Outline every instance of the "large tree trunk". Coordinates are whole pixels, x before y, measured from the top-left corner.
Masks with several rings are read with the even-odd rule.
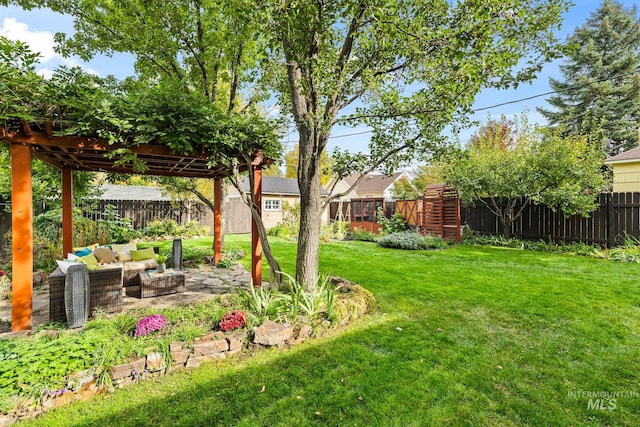
[[[317,143],[314,130],[300,128],[298,176],[298,181],[301,197],[300,205],[301,209],[296,264],[296,279],[307,288],[315,283],[318,278],[319,268],[319,251],[322,205],[320,188],[321,184],[320,154]]]

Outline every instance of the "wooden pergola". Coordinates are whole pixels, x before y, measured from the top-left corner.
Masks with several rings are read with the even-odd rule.
[[[54,136],[50,124],[45,124],[43,131],[33,131],[27,123],[23,122],[21,128],[12,130],[0,127],[0,139],[10,145],[12,184],[12,331],[31,329],[33,286],[33,210],[32,187],[32,158],[35,157],[61,170],[62,184],[62,233],[63,253],[73,252],[73,171],[84,171],[171,176],[193,178],[212,178],[214,182],[214,259],[216,264],[220,261],[222,248],[221,213],[222,179],[233,173],[227,167],[216,165],[210,167],[211,153],[205,148],[191,155],[178,154],[165,146],[147,144],[139,146],[110,145],[106,140],[92,137]],[[250,164],[240,161],[240,172],[251,171],[254,177],[254,196],[257,207],[261,211],[262,168],[273,161],[256,151]],[[262,249],[256,224],[252,219],[252,280],[255,287],[262,284]],[[132,162],[117,162],[124,157],[118,150],[125,148],[135,154],[137,158],[145,163],[147,169],[143,172],[134,170]]]

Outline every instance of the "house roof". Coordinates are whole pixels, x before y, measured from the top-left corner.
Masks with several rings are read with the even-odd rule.
[[[379,175],[367,174],[358,184],[354,189],[356,193],[379,192],[383,192],[391,186],[402,174],[401,171],[390,176],[384,175]],[[354,185],[353,184],[361,174],[351,174],[343,179],[350,185]]]
[[[605,160],[605,164],[623,163],[627,162],[640,161],[640,146],[633,148],[617,155],[611,157]]]
[[[167,195],[163,195],[160,187],[150,186],[120,185],[104,184],[100,188],[102,194],[99,200],[135,200],[158,201],[170,201],[171,197]]]
[[[297,179],[295,178],[274,177],[270,176],[263,176],[262,181],[262,194],[292,195],[296,196],[300,195]],[[243,178],[241,183],[242,187],[245,192],[249,192],[249,182],[247,177]],[[329,196],[328,192],[321,186],[321,196]]]

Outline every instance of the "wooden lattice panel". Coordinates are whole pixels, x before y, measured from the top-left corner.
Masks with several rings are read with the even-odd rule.
[[[423,194],[423,206],[421,220],[421,230],[423,235],[435,235],[460,242],[460,203],[458,194],[455,190],[442,184],[435,184],[427,187]]]

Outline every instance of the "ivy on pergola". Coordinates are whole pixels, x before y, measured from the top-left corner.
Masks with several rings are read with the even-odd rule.
[[[12,168],[12,267],[13,273],[12,330],[21,330],[30,328],[32,297],[33,242],[31,172],[31,161],[34,156],[62,171],[63,219],[63,253],[70,252],[73,246],[72,219],[73,197],[72,193],[73,171],[100,171],[113,173],[157,175],[214,179],[214,211],[215,259],[219,261],[221,250],[221,219],[220,215],[222,178],[229,177],[236,180],[240,172],[252,171],[251,207],[254,220],[252,244],[252,276],[254,284],[261,284],[261,260],[264,229],[259,220],[262,167],[271,163],[271,159],[280,155],[276,124],[267,120],[256,111],[226,114],[199,94],[163,83],[152,85],[132,81],[116,82],[89,75],[79,70],[62,68],[49,80],[35,78],[29,73],[30,86],[20,85],[21,72],[0,88],[0,104],[3,108],[0,117],[0,138],[11,146]]]

